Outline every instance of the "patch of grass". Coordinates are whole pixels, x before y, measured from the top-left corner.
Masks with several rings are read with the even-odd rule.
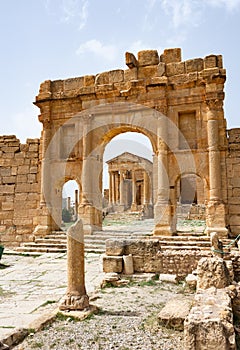
[[[81,321],[77,318],[69,315],[70,316],[66,315],[62,314],[64,313],[59,312],[56,314],[56,318],[54,318],[58,321],[68,321],[75,322],[79,322]]]
[[[44,344],[42,344],[44,343],[39,341],[37,342],[32,343],[32,348],[42,348]]]

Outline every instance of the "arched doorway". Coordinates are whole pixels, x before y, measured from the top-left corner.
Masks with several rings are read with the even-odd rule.
[[[208,198],[207,195],[207,181],[198,174],[190,173],[184,173],[177,178],[176,183],[177,222],[178,228],[187,223],[193,226],[196,225],[205,228],[206,214],[206,203]]]
[[[141,133],[131,132],[128,131],[113,137],[111,141],[106,145],[103,156],[103,177],[104,213],[116,212],[129,213],[135,213],[139,216],[140,211],[143,213],[142,218],[153,218],[153,149],[150,141],[146,136]]]
[[[62,228],[65,230],[77,220],[78,216],[79,194],[79,187],[76,181],[74,180],[69,180],[63,185],[62,192]]]

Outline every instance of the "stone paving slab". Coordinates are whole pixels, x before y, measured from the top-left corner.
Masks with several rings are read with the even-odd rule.
[[[6,251],[1,260],[1,264],[10,266],[0,270],[0,339],[3,339],[17,328],[27,328],[45,313],[50,304],[57,306],[57,302],[65,293],[67,285],[67,260],[66,253],[58,254],[43,254],[37,257],[32,256],[12,255],[10,251]],[[89,253],[85,253],[85,274],[87,294],[91,293],[99,286],[103,276],[101,269],[101,262],[99,254]]]

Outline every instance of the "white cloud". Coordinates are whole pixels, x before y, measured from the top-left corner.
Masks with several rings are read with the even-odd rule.
[[[95,39],[92,39],[80,45],[76,52],[79,56],[80,55],[87,53],[92,53],[105,59],[109,61],[113,61],[117,57],[118,49],[116,46],[112,45],[105,45],[103,44],[99,41]]]
[[[225,8],[229,11],[231,11],[240,7],[240,0],[204,0],[205,4],[214,7],[227,7]]]
[[[48,14],[52,16],[57,16],[60,21],[62,22],[69,23],[73,22],[77,24],[79,29],[81,30],[86,25],[88,17],[88,12],[89,0],[46,0],[45,3],[45,7],[47,11]]]
[[[201,0],[203,1],[195,0],[160,0],[161,6],[164,11],[166,15],[170,17],[170,20],[174,28],[179,28],[183,26],[191,25],[198,26],[201,22],[203,18],[203,12],[209,7],[216,8],[220,8],[224,7],[228,11],[232,11],[240,7],[240,0]],[[152,7],[156,2],[153,0],[148,0]]]
[[[171,19],[172,24],[175,28],[179,28],[183,25],[187,25],[189,24],[194,25],[198,25],[201,17],[201,6],[202,2],[200,2],[197,0],[174,0],[170,1],[166,0],[161,0],[161,4],[164,11]]]

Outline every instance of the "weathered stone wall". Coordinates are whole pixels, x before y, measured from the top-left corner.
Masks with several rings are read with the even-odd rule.
[[[0,136],[0,242],[9,246],[17,246],[22,242],[32,240],[31,234],[36,225],[35,221],[37,216],[37,209],[39,205],[40,191],[39,180],[40,176],[39,157],[39,147],[40,143],[39,139],[27,139],[26,144],[21,144],[19,140],[14,136]]]
[[[230,227],[230,231],[233,237],[240,234],[240,190],[240,128],[228,130],[228,142],[229,146],[227,160],[226,159],[227,165],[227,170],[228,192],[228,220]]]
[[[210,252],[198,250],[171,250],[161,251],[161,246],[158,239],[150,239],[146,240],[106,240],[106,253],[103,257],[103,271],[107,273],[112,272],[122,273],[124,268],[123,259],[123,255],[132,255],[134,272],[138,272],[176,274],[179,280],[183,279],[195,269],[197,268],[198,262],[202,257],[206,257],[211,255]]]

